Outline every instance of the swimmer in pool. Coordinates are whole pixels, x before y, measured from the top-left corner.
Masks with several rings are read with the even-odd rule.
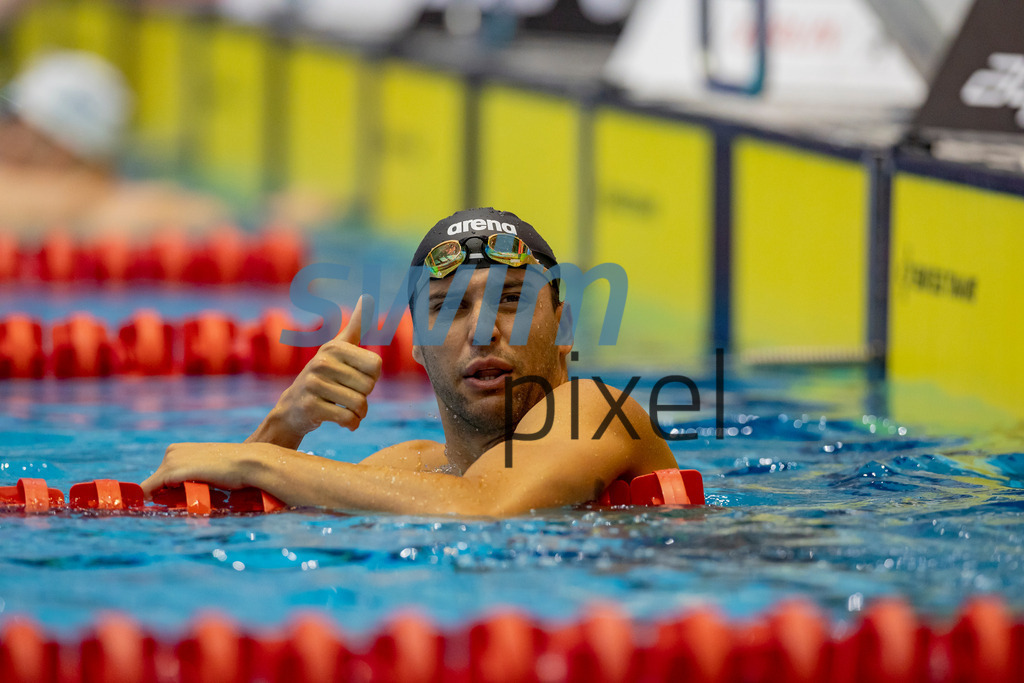
[[[120,70],[96,54],[74,50],[57,50],[35,56],[14,79],[0,87],[0,223],[5,231],[24,239],[35,239],[41,230],[59,229],[84,235],[133,237],[173,226],[176,231],[191,230],[201,232],[230,218],[226,205],[210,196],[197,194],[170,182],[122,178],[116,171],[116,159],[126,141],[135,98]]]
[[[410,296],[417,321],[424,307],[432,325],[450,307],[444,300],[457,270],[472,268],[469,284],[442,344],[413,346],[413,356],[425,368],[437,398],[446,443],[418,439],[389,446],[354,465],[296,451],[306,433],[329,421],[355,431],[367,413],[369,396],[381,373],[381,357],[359,345],[362,298],[340,335],[319,349],[246,443],[171,444],[158,470],[141,484],[146,493],[192,479],[228,489],[252,486],[265,490],[290,505],[412,513],[499,516],[593,501],[614,481],[678,466],[665,441],[656,434],[644,409],[628,395],[621,402],[621,414],[609,420],[611,402],[620,400],[620,391],[592,380],[578,379],[578,399],[573,402],[566,362],[571,346],[555,342],[565,307],[554,284],[531,289],[537,303],[526,345],[509,343],[519,297],[529,296],[527,263],[550,268],[556,264],[553,252],[536,230],[513,214],[488,208],[461,211],[437,223],[419,245],[411,265],[426,266],[431,278]],[[512,440],[512,467],[506,467],[506,382],[539,375],[552,387],[553,419],[549,432],[535,440]],[[541,434],[547,418],[546,390],[537,381],[513,384],[510,411],[515,434]],[[473,343],[478,320],[491,298],[484,295],[489,274],[500,272],[505,265],[505,278],[488,342]],[[574,439],[572,407],[575,401],[579,429]]]

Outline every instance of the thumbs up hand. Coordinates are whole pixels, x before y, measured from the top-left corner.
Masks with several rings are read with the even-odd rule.
[[[382,359],[378,354],[358,346],[361,330],[362,307],[366,298],[369,306],[373,305],[372,297],[360,297],[348,322],[334,339],[323,345],[299,374],[289,388],[284,391],[275,406],[247,442],[267,442],[290,448],[297,448],[304,436],[326,422],[333,422],[354,431],[368,412],[368,398],[381,374]]]

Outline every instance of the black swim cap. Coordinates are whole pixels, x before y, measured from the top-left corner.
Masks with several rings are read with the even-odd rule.
[[[515,235],[521,239],[545,268],[550,268],[558,263],[548,244],[533,227],[511,212],[499,211],[490,207],[483,207],[459,211],[439,221],[428,231],[415,252],[411,262],[412,266],[422,266],[427,255],[438,244],[450,240],[457,240],[461,243],[472,237],[479,237],[485,240],[492,234],[498,233]],[[478,267],[489,266],[492,262],[486,258],[466,260]]]

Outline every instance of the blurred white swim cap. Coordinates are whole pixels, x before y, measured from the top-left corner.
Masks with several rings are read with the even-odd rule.
[[[35,58],[4,90],[3,95],[10,110],[26,123],[58,144],[86,160],[98,161],[110,159],[117,151],[130,118],[133,105],[133,97],[121,73],[107,61],[92,53],[76,51],[56,51]]]

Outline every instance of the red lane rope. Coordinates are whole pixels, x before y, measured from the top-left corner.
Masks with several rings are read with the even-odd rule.
[[[71,487],[66,504],[63,491],[48,487],[44,479],[22,478],[13,486],[0,486],[0,512],[20,512],[26,514],[42,514],[64,509],[108,512],[179,511],[204,516],[216,513],[276,512],[285,508],[285,504],[267,492],[251,487],[234,490],[219,489],[202,482],[186,481],[180,486],[154,491],[152,505],[147,505],[140,484],[104,479],[75,484]],[[594,502],[598,505],[626,505],[649,506],[674,505],[705,505],[702,476],[695,470],[666,469],[634,478],[627,486],[643,492],[641,496],[632,499],[620,497],[613,502],[607,492]]]
[[[300,683],[326,681],[390,681],[492,683],[512,681],[602,683],[677,681],[804,683],[827,681],[893,683],[897,681],[979,683],[1009,683],[1024,677],[1024,622],[1014,619],[998,599],[986,596],[968,601],[952,620],[921,620],[905,602],[889,599],[872,604],[853,625],[832,624],[807,601],[782,601],[763,614],[744,621],[729,621],[709,607],[651,621],[634,621],[613,606],[592,607],[577,620],[562,624],[543,623],[510,608],[466,625],[445,630],[415,614],[401,613],[367,637],[352,638],[324,617],[300,613],[279,630],[248,632],[221,615],[197,617],[181,638],[154,635],[128,617],[117,614],[103,616],[79,638],[56,639],[31,620],[11,617],[0,626],[0,681],[116,681],[123,683],[150,681],[254,681]]]
[[[318,349],[283,345],[279,341],[282,329],[300,330],[285,311],[271,308],[257,322],[243,323],[222,312],[205,312],[177,323],[166,321],[155,311],[141,310],[117,330],[108,330],[104,324],[87,313],[76,313],[49,326],[27,315],[16,313],[0,319],[0,378],[97,377],[116,375],[217,375],[249,372],[272,375],[296,375],[312,357]],[[402,320],[391,344],[385,347],[370,347],[382,356],[384,373],[389,376],[425,376],[424,369],[412,359],[412,321],[408,312]]]
[[[244,283],[287,284],[303,266],[308,249],[300,235],[294,231],[270,227],[253,236],[231,225],[222,225],[200,239],[191,239],[177,231],[169,230],[160,233],[145,243],[137,243],[126,237],[106,236],[80,242],[62,230],[52,230],[39,245],[20,245],[13,236],[0,234],[0,282],[39,283],[77,283],[89,281],[100,283],[147,281],[202,284],[223,284]]]

